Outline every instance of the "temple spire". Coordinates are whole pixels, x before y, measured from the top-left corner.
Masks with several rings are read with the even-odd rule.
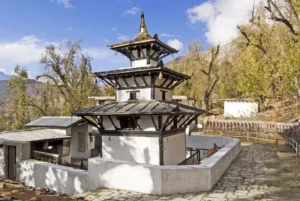
[[[148,33],[145,22],[144,14],[142,11],[140,17],[141,17],[140,28],[140,33],[135,37],[138,38],[150,37],[150,35]]]

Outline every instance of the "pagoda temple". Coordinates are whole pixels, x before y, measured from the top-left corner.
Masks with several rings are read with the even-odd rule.
[[[96,145],[99,152],[100,157],[139,163],[157,165],[176,165],[182,162],[186,157],[186,139],[185,128],[199,116],[205,112],[200,109],[175,102],[172,101],[173,89],[180,84],[191,77],[164,67],[163,58],[178,51],[159,40],[157,34],[150,36],[147,30],[144,15],[145,14],[141,13],[140,29],[134,40],[108,46],[111,49],[128,57],[131,63],[131,67],[110,71],[93,73],[105,83],[115,88],[115,101],[76,111],[73,114],[81,117],[96,128],[98,132]]]

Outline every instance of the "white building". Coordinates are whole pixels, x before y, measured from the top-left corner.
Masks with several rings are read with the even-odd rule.
[[[224,116],[227,117],[235,118],[244,117],[249,117],[254,116],[258,113],[259,107],[258,103],[252,100],[248,99],[224,99]]]

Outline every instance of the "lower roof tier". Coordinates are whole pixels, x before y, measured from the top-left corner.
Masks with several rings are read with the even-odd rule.
[[[189,106],[175,102],[171,101],[160,101],[153,100],[149,101],[134,101],[116,102],[112,102],[95,106],[89,108],[83,109],[78,110],[73,112],[73,115],[82,116],[111,116],[134,115],[200,115],[205,113],[205,111],[201,109],[194,107]]]

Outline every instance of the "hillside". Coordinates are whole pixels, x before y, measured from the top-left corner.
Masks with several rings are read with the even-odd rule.
[[[7,86],[7,84],[8,80],[0,80],[0,102],[4,102],[8,100],[9,96],[9,91],[6,86]],[[30,86],[27,91],[28,93],[29,94],[33,96],[34,94],[34,92]],[[36,80],[30,79],[28,79],[27,82],[28,86],[31,83],[36,83]]]
[[[11,76],[12,75],[8,75],[1,71],[0,72],[0,81],[3,80],[9,80]]]

